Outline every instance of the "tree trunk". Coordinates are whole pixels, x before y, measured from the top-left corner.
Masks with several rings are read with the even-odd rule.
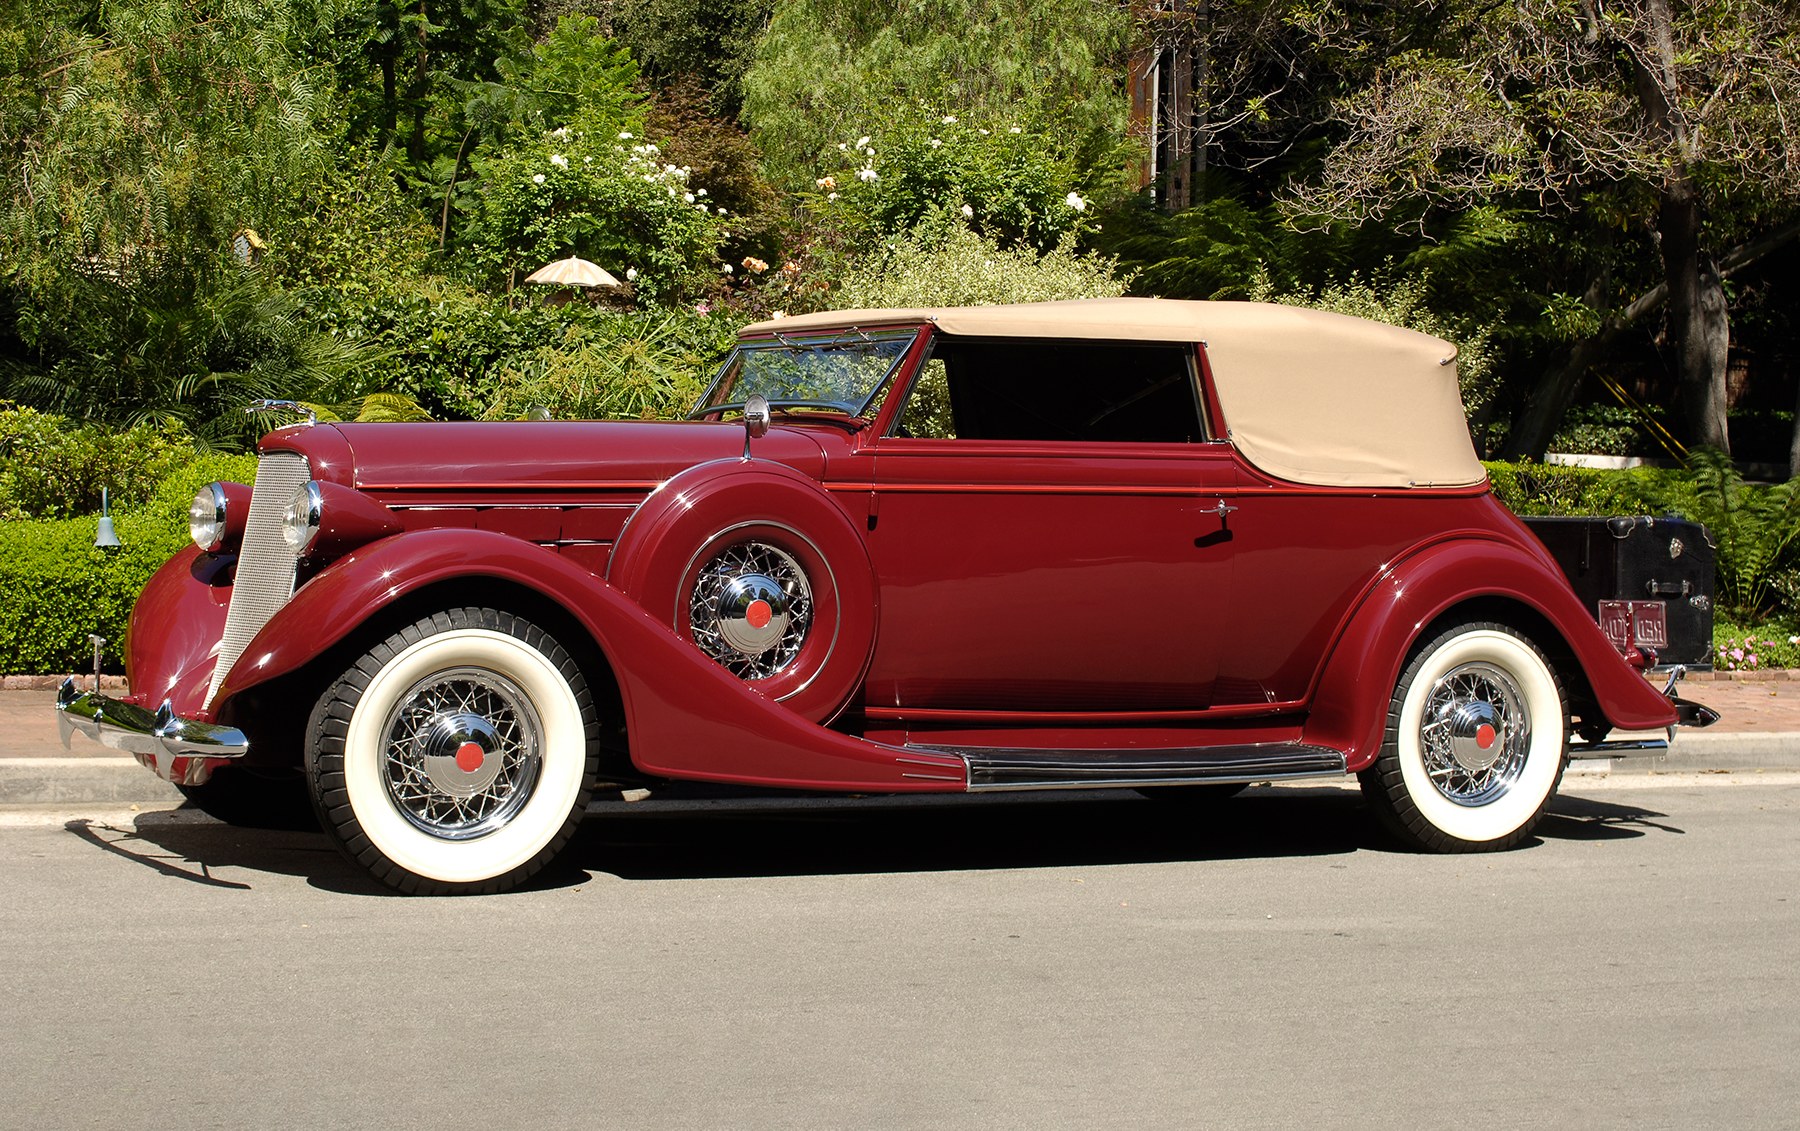
[[[1702,243],[1702,220],[1697,191],[1685,177],[1677,177],[1663,189],[1658,220],[1668,297],[1668,323],[1680,396],[1691,443],[1730,452],[1727,426],[1726,381],[1730,315],[1717,263]]]

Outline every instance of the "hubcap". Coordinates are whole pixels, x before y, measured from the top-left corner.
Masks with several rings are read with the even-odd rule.
[[[1510,675],[1488,663],[1468,663],[1452,669],[1433,684],[1423,712],[1419,736],[1424,765],[1436,790],[1454,803],[1469,806],[1485,805],[1506,793],[1523,771],[1530,744],[1530,727],[1522,693]]]
[[[694,582],[689,608],[690,634],[701,650],[744,680],[758,680],[788,668],[802,648],[812,621],[812,596],[806,574],[794,557],[777,547],[761,542],[744,542],[725,549],[702,566]]]
[[[413,686],[396,705],[386,724],[385,779],[393,806],[414,826],[441,839],[463,840],[481,836],[503,826],[525,804],[536,781],[540,755],[540,723],[526,696],[509,680],[493,672],[476,669],[457,669],[433,674]]]

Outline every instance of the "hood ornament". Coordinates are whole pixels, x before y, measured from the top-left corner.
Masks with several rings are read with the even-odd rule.
[[[248,415],[255,415],[284,410],[291,411],[306,418],[305,422],[308,426],[317,424],[317,415],[312,409],[296,401],[276,399],[259,399],[250,403],[245,410]]]

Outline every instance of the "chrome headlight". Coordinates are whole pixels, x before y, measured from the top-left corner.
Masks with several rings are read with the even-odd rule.
[[[283,516],[282,529],[284,539],[297,557],[303,555],[316,537],[322,521],[322,494],[317,481],[308,481],[300,486],[290,498]]]
[[[190,505],[189,516],[190,536],[197,547],[204,552],[213,553],[223,548],[228,528],[228,500],[222,484],[215,482],[207,485],[198,492]]]

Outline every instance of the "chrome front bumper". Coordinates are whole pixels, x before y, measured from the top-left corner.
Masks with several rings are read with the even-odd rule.
[[[60,686],[56,699],[60,736],[65,749],[69,747],[71,734],[78,731],[108,747],[131,753],[139,762],[167,780],[180,785],[200,785],[207,781],[216,767],[246,754],[250,745],[244,733],[236,728],[176,718],[168,700],[153,712],[133,704],[103,696],[96,691],[79,691],[71,677]]]

